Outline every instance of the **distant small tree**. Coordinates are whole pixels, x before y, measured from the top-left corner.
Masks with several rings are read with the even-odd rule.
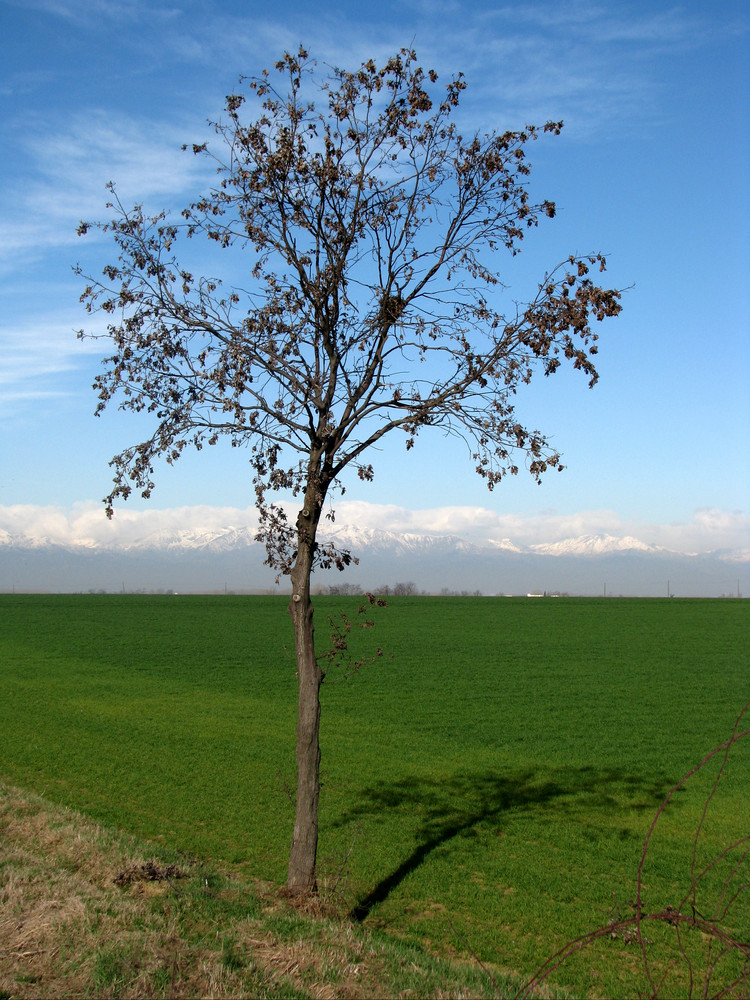
[[[333,584],[329,586],[328,591],[329,595],[334,596],[355,596],[362,595],[363,593],[361,586],[355,583],[344,583],[342,584]]]
[[[542,434],[521,423],[514,410],[515,392],[538,372],[551,376],[565,360],[595,384],[596,335],[589,324],[620,312],[619,293],[593,283],[590,267],[606,268],[602,255],[571,256],[544,275],[529,301],[499,312],[501,250],[517,255],[525,233],[556,213],[554,202],[529,198],[526,146],[543,132],[558,135],[563,123],[463,137],[452,120],[466,84],[460,75],[438,91],[436,72],[423,72],[413,51],[403,50],[380,67],[370,60],[357,69],[319,71],[303,49],[276,62],[279,86],[267,70],[226,99],[226,116],[214,124],[218,145],[192,145],[192,152],[212,158],[219,172],[216,186],[184,210],[180,221],[123,207],[112,186],[112,222],[80,224],[81,235],[94,225],[112,236],[119,255],[98,278],[87,276],[82,299],[89,311],[104,310],[113,349],[95,383],[99,413],[116,399],[121,409],[152,415],[153,433],[114,457],[114,487],[106,500],[108,513],[135,488],[146,498],[152,493],[155,459],[177,460],[188,445],[200,449],[226,435],[234,446],[248,445],[267,562],[289,578],[299,684],[296,812],[287,883],[294,892],[314,891],[318,833],[320,688],[327,660],[316,654],[310,584],[313,567],[344,569],[353,556],[319,539],[319,526],[332,492],[347,468],[368,482],[374,475],[368,452],[387,435],[400,431],[408,452],[423,429],[434,426],[467,440],[476,470],[491,489],[523,463],[536,480],[561,460]],[[196,277],[176,249],[183,236],[245,254],[243,279],[226,287],[216,277]],[[297,516],[290,521],[276,494],[298,499]]]

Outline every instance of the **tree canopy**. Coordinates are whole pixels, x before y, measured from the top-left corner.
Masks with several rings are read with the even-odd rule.
[[[309,587],[313,566],[344,568],[351,556],[318,541],[322,505],[348,468],[372,480],[371,446],[397,431],[408,451],[425,428],[440,428],[467,441],[475,469],[491,489],[524,466],[537,481],[561,459],[543,434],[523,424],[515,412],[515,393],[537,373],[550,376],[565,362],[596,383],[597,322],[620,313],[620,292],[598,286],[591,274],[606,270],[602,254],[571,255],[542,275],[530,299],[503,307],[503,260],[519,252],[526,234],[555,213],[554,201],[531,199],[527,147],[543,133],[560,134],[561,121],[499,133],[461,135],[455,119],[465,82],[461,74],[439,87],[437,73],[420,69],[415,52],[404,49],[380,67],[370,60],[355,70],[319,69],[302,47],[227,97],[223,117],[212,124],[217,141],[185,148],[215,161],[217,183],[175,218],[123,206],[112,186],[113,220],[99,225],[116,242],[118,260],[86,284],[81,301],[106,313],[113,350],[96,380],[99,413],[115,400],[122,409],[153,415],[153,434],[114,457],[115,485],[106,500],[108,512],[135,489],[150,497],[156,459],[177,460],[185,448],[215,444],[221,436],[249,450],[268,563],[291,577],[300,684],[300,727],[305,676],[316,693],[323,675],[314,648]],[[177,253],[182,241],[203,237],[244,260],[241,280],[193,275]],[[276,496],[302,498],[296,522],[290,521]]]

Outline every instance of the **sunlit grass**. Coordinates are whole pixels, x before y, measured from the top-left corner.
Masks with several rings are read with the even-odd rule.
[[[670,786],[727,735],[749,691],[747,601],[440,599],[392,599],[373,629],[353,633],[356,653],[381,646],[387,654],[345,681],[334,666],[323,688],[320,877],[334,889],[340,906],[371,927],[392,929],[440,950],[453,949],[529,972],[565,941],[603,922],[631,898],[643,841],[655,810]],[[217,597],[7,597],[0,598],[0,717],[3,776],[102,820],[177,849],[233,865],[246,876],[283,882],[293,811],[296,686],[290,627],[284,599]],[[646,888],[659,901],[680,888],[689,872],[691,841],[712,777],[707,770],[671,807],[650,852]],[[739,746],[714,803],[702,843],[707,857],[748,826],[746,749]],[[628,960],[621,942],[601,945],[592,979],[590,953],[573,959],[560,980],[627,996]],[[317,631],[325,642],[326,616],[343,604],[339,598],[318,600]],[[358,602],[342,602],[354,619]]]
[[[494,983],[473,963],[440,960],[417,945],[326,916],[325,912],[300,912],[280,898],[273,885],[251,885],[212,866],[165,851],[168,862],[154,856],[154,846],[102,826],[25,791],[0,784],[0,999],[55,1000],[60,997],[135,998],[255,997],[276,1000],[331,997],[368,998],[405,995],[417,998],[478,998],[494,996]],[[496,972],[492,979],[510,993],[519,983]],[[157,878],[138,877],[146,869]]]

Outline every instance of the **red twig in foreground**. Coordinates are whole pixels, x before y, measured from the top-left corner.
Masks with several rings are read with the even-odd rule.
[[[644,935],[644,923],[665,924],[674,928],[678,955],[687,968],[688,982],[687,998],[693,998],[696,974],[682,932],[699,931],[708,941],[701,995],[705,1000],[729,997],[748,997],[750,990],[750,941],[742,941],[724,926],[731,908],[741,894],[750,887],[750,881],[741,882],[737,888],[733,883],[750,855],[750,835],[743,836],[724,849],[704,867],[698,870],[698,844],[710,806],[726,767],[732,747],[740,740],[750,735],[750,729],[742,729],[743,720],[750,707],[750,700],[738,715],[731,737],[712,750],[670,790],[658,808],[645,838],[637,873],[637,889],[633,915],[614,920],[569,942],[551,956],[514,995],[513,1000],[532,997],[545,980],[571,956],[604,937],[621,938],[638,942],[651,999],[657,1000],[670,968],[656,982],[648,954],[649,939]],[[668,905],[656,912],[645,912],[643,898],[643,870],[658,823],[673,796],[712,759],[723,754],[711,791],[707,796],[693,837],[689,887],[676,906]],[[745,846],[723,882],[720,897],[710,917],[703,916],[698,908],[698,889],[701,881],[721,862]],[[731,981],[718,986],[713,982],[720,960],[733,950],[739,956],[741,964]],[[498,984],[480,962],[496,990]],[[501,1000],[509,999],[498,992]]]

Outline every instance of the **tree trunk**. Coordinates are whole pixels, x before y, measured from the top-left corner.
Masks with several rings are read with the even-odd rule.
[[[296,893],[313,893],[317,890],[316,875],[316,862],[318,835],[318,821],[320,749],[319,744],[320,706],[319,692],[323,674],[315,656],[312,602],[310,598],[310,579],[320,507],[319,497],[310,498],[311,492],[308,488],[305,507],[298,516],[298,553],[291,575],[292,593],[289,609],[293,621],[299,688],[296,756],[297,762],[297,783],[295,823],[290,853],[287,888]]]

